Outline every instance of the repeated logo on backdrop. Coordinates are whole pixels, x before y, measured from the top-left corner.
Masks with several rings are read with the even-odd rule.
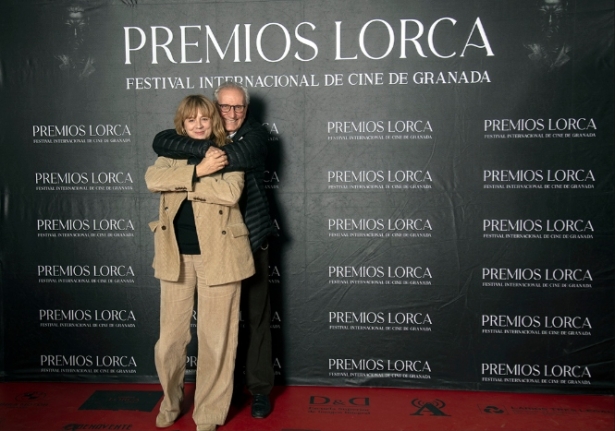
[[[591,138],[597,138],[598,128],[595,118],[588,118],[580,117],[578,118],[540,118],[518,119],[484,119],[484,139],[529,139],[533,140],[550,139]]]
[[[543,316],[533,315],[525,315],[483,314],[481,317],[481,333],[486,334],[534,335],[544,335],[565,336],[569,335],[576,336],[591,336],[592,324],[589,317],[576,315],[572,316],[547,315]]]
[[[414,169],[416,170],[407,169],[405,170],[332,170],[327,171],[327,182],[329,190],[371,190],[375,191],[382,190],[392,191],[396,190],[401,191],[411,189],[431,189],[433,180],[432,175],[429,170]]]
[[[117,171],[115,172],[35,172],[35,191],[46,191],[53,192],[68,191],[73,192],[77,191],[88,192],[109,192],[132,191],[135,181],[132,173],[128,172]]]
[[[52,352],[40,354],[40,373],[63,374],[137,374],[138,370],[138,366],[135,357],[129,354],[61,354]]]
[[[371,331],[407,331],[432,332],[433,321],[429,313],[421,312],[394,312],[372,311],[330,311],[328,314],[328,327],[330,330]]]
[[[517,363],[481,363],[481,381],[495,383],[534,384],[543,384],[550,385],[554,384],[563,385],[592,385],[592,376],[588,366],[579,364],[548,364],[526,363],[521,364]]]
[[[40,309],[39,314],[40,328],[136,328],[137,324],[137,320],[133,310],[86,309]]]
[[[432,368],[427,360],[423,359],[362,358],[328,358],[328,373],[329,377],[338,378],[358,378],[381,379],[406,379],[427,380],[431,379]]]
[[[37,237],[42,238],[93,238],[109,237],[118,238],[135,236],[135,226],[138,226],[137,222],[129,218],[93,219],[45,219],[36,219]]]

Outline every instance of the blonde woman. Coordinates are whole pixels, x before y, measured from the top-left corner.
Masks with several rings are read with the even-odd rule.
[[[159,157],[154,165],[148,168],[145,177],[148,189],[160,194],[159,220],[149,223],[154,234],[155,252],[153,267],[161,285],[160,335],[155,347],[156,369],[165,395],[155,424],[159,428],[170,427],[181,414],[186,358],[186,348],[190,340],[190,325],[196,291],[198,299],[197,327],[198,357],[193,418],[199,431],[212,431],[225,422],[231,401],[239,319],[239,303],[242,280],[254,274],[254,263],[245,225],[238,204],[244,185],[244,174],[240,172],[216,173],[226,162],[220,153],[209,153],[199,164],[192,164],[188,161]],[[180,134],[196,140],[210,139],[223,146],[227,137],[217,107],[203,95],[191,95],[182,100],[175,115],[175,129]]]

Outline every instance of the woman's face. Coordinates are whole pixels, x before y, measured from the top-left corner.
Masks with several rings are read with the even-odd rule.
[[[199,109],[197,112],[195,117],[190,117],[185,119],[183,125],[187,135],[193,139],[200,140],[207,139],[211,136],[212,130],[211,119],[203,114]]]

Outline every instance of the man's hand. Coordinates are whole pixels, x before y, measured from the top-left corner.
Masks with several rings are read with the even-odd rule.
[[[217,147],[211,146],[207,151],[203,159],[196,167],[196,174],[198,178],[205,176],[215,173],[224,168],[228,164],[228,160],[225,152],[218,148]]]
[[[224,155],[222,156],[226,157],[226,153],[224,151],[217,147],[212,145],[212,146],[209,147],[205,155],[205,157],[210,157]]]

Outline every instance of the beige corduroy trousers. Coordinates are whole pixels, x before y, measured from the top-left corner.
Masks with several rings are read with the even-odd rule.
[[[197,364],[193,419],[197,425],[224,424],[227,416],[231,400],[233,387],[233,377],[238,335],[241,281],[217,286],[209,286],[204,283],[204,264],[200,255],[181,255],[181,267],[180,278],[177,282],[161,281],[160,336],[155,346],[155,365],[164,394],[159,416],[164,422],[173,423],[180,414],[183,397],[183,389],[187,355],[186,350],[191,338],[190,328],[194,305],[195,290],[198,298],[197,317],[198,357]]]

